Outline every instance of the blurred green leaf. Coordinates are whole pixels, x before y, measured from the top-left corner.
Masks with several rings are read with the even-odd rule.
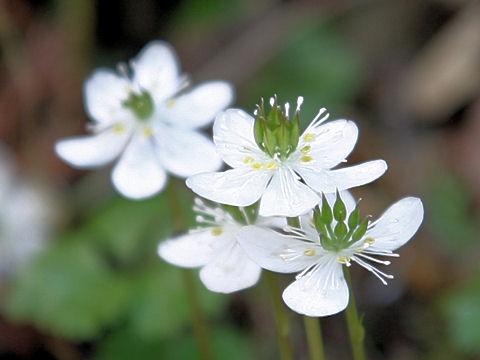
[[[138,334],[127,329],[122,329],[113,333],[102,342],[95,357],[96,360],[129,360],[133,359],[152,360],[162,359],[175,360],[201,360],[194,338],[191,334],[180,337],[171,336],[169,340],[154,341],[148,340],[138,337]],[[215,352],[218,359],[241,360],[251,359],[253,355],[251,351],[251,346],[247,336],[241,332],[231,327],[220,327],[215,330],[212,335]]]
[[[276,93],[282,103],[288,101],[295,104],[298,96],[303,95],[305,99],[300,118],[303,129],[311,121],[321,107],[327,107],[331,112],[351,102],[358,89],[361,82],[361,70],[359,57],[349,49],[339,36],[331,29],[324,26],[320,28],[316,27],[312,29],[299,28],[290,38],[291,44],[264,67],[245,88],[248,89],[247,97],[248,111],[253,111],[254,104],[258,103],[261,97],[268,98]]]
[[[56,334],[74,339],[85,340],[96,336],[104,328],[116,322],[126,309],[130,296],[126,282],[110,270],[101,257],[80,238],[63,238],[61,243],[42,254],[26,267],[10,285],[4,300],[4,310],[8,316],[18,321],[31,321],[40,328]]]
[[[428,218],[436,235],[450,251],[460,251],[464,249],[468,249],[469,245],[478,240],[479,227],[476,221],[473,217],[470,211],[471,201],[471,197],[468,193],[463,184],[451,175],[445,173],[435,177],[435,180],[429,193],[429,197],[427,204]]]
[[[189,31],[199,31],[202,26],[210,27],[214,24],[231,21],[232,18],[238,15],[242,8],[242,2],[237,0],[226,1],[218,0],[204,0],[200,1],[196,0],[183,0],[171,18],[171,22],[181,27],[185,30],[192,29]]]
[[[460,352],[472,353],[480,351],[480,272],[472,282],[462,289],[458,289],[450,292],[444,295],[441,301],[441,307],[447,322],[448,339],[456,349]]]
[[[140,274],[133,285],[132,291],[135,295],[128,316],[128,322],[137,334],[147,339],[155,339],[177,333],[190,323],[190,310],[182,278],[181,269],[165,263],[159,259],[152,264],[150,268]],[[197,280],[197,292],[202,308],[209,315],[219,314],[224,308],[224,304],[228,300],[227,296],[210,292]]]

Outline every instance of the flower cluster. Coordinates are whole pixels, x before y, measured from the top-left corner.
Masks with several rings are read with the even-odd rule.
[[[300,127],[300,114],[303,97],[298,97],[296,108],[291,111],[288,103],[281,107],[275,95],[269,100],[269,110],[262,99],[252,115],[240,109],[224,109],[232,102],[233,91],[230,85],[222,81],[211,81],[185,92],[186,78],[180,72],[175,53],[165,42],[151,42],[130,63],[130,69],[121,64],[118,72],[102,69],[95,71],[85,82],[85,105],[92,122],[89,127],[93,134],[58,141],[55,148],[58,155],[74,167],[87,168],[102,166],[119,158],[112,171],[112,182],[120,194],[133,199],[141,199],[158,193],[165,187],[167,172],[186,178],[186,185],[205,200],[196,199],[194,208],[200,227],[160,243],[158,255],[170,263],[184,267],[201,267],[200,278],[207,288],[216,292],[229,293],[250,287],[259,280],[261,268],[282,273],[299,273],[293,283],[284,290],[283,299],[291,309],[309,316],[327,316],[341,311],[348,305],[349,293],[342,268],[355,263],[369,271],[384,283],[393,277],[376,267],[391,263],[378,257],[397,257],[395,250],[411,239],[423,221],[423,204],[418,198],[408,197],[393,204],[378,220],[371,222],[369,216],[361,220],[358,205],[347,190],[374,181],[385,173],[387,166],[384,160],[373,160],[352,166],[337,168],[355,148],[359,130],[353,121],[343,119],[330,121],[326,109],[322,108],[303,132]],[[215,116],[212,142],[196,130],[210,122]],[[232,168],[220,172],[222,160]]]

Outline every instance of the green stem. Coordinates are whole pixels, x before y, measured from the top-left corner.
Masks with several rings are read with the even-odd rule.
[[[358,313],[355,302],[350,273],[348,267],[344,267],[344,275],[349,287],[350,297],[349,304],[345,312],[349,336],[354,360],[366,360],[366,357],[364,347],[364,338],[365,334],[361,319],[359,318]]]
[[[202,360],[213,360],[215,359],[207,325],[200,303],[197,291],[196,290],[196,281],[191,270],[185,269],[181,269],[183,282],[187,296],[191,314],[191,318],[197,345],[200,351]],[[187,226],[186,220],[181,205],[181,200],[179,194],[179,185],[177,179],[170,179],[170,183],[167,190],[167,194],[170,210],[172,215],[172,219],[176,232],[181,232],[186,230]]]
[[[305,330],[307,335],[308,344],[310,356],[310,360],[325,360],[324,350],[321,330],[320,319],[313,317],[303,316]]]
[[[281,360],[293,360],[293,356],[290,341],[290,329],[288,315],[285,307],[281,299],[280,292],[277,279],[274,273],[265,270],[264,272],[266,281],[271,295],[275,316],[278,340]]]

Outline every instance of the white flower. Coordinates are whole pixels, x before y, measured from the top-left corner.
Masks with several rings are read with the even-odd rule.
[[[188,178],[186,184],[198,195],[216,202],[237,206],[247,206],[261,199],[259,213],[263,216],[297,216],[305,213],[314,207],[319,201],[318,193],[332,193],[368,183],[380,177],[388,168],[384,160],[376,160],[345,168],[330,170],[345,160],[354,147],[357,140],[358,130],[353,121],[339,120],[324,123],[328,116],[325,109],[321,110],[317,116],[299,138],[295,150],[284,159],[276,154],[272,158],[257,145],[254,133],[255,119],[244,111],[235,109],[229,109],[217,115],[213,130],[217,150],[225,162],[233,168],[223,172],[201,173]],[[297,107],[297,114],[303,100],[300,96]],[[288,119],[288,105],[285,112]]]
[[[200,279],[209,290],[221,293],[229,293],[241,290],[255,285],[260,277],[261,268],[249,258],[239,245],[236,239],[236,235],[246,224],[238,221],[230,213],[219,207],[213,208],[206,206],[200,199],[196,199],[194,209],[198,214],[197,221],[206,225],[189,233],[162,242],[158,248],[158,255],[171,264],[187,268],[202,267],[200,271]],[[253,222],[260,228],[273,224],[272,220],[259,217]],[[252,221],[251,217],[247,214],[246,209],[241,208],[237,210],[245,221]]]
[[[52,204],[48,200],[44,193],[25,179],[18,176],[14,173],[14,167],[6,150],[0,145],[0,274],[9,275],[25,263],[36,253],[44,247],[51,231],[53,212]]]
[[[84,97],[86,110],[93,123],[88,127],[94,134],[61,140],[57,142],[55,148],[57,155],[72,166],[78,168],[93,168],[103,166],[119,158],[112,172],[112,181],[117,190],[124,196],[135,199],[140,199],[154,195],[163,189],[167,180],[166,171],[180,177],[185,177],[203,171],[212,171],[221,167],[221,161],[216,153],[213,143],[205,136],[196,131],[197,128],[207,125],[218,112],[230,104],[233,98],[233,89],[228,83],[221,81],[208,82],[197,86],[187,92],[181,92],[187,84],[186,78],[181,73],[174,50],[167,43],[155,41],[148,44],[130,64],[132,71],[130,76],[125,65],[119,67],[120,73],[107,69],[97,69],[86,81],[84,87]]]
[[[344,278],[342,266],[356,263],[365,268],[386,284],[386,280],[394,277],[376,268],[373,264],[390,265],[389,261],[379,260],[376,256],[396,257],[400,255],[393,252],[411,239],[418,229],[423,219],[423,206],[420,199],[412,197],[407,197],[395,203],[376,221],[370,224],[366,232],[358,241],[350,242],[348,246],[337,251],[325,249],[317,232],[310,221],[302,220],[302,229],[288,228],[291,234],[287,235],[253,226],[249,226],[242,229],[237,238],[242,247],[252,259],[263,268],[273,271],[284,273],[300,272],[296,277],[295,281],[284,290],[283,297],[286,304],[294,311],[309,316],[324,316],[336,314],[347,307],[349,299],[349,293],[348,286]]]

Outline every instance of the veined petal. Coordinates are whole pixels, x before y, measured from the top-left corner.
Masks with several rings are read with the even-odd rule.
[[[219,203],[237,206],[247,206],[252,204],[257,201],[265,190],[272,175],[269,171],[265,171],[248,168],[238,168],[229,170],[222,172],[202,173],[188,177],[185,184],[197,194],[205,198]]]
[[[422,202],[419,198],[413,197],[408,197],[398,201],[388,208],[382,216],[378,220],[371,224],[365,235],[366,238],[370,237],[375,240],[368,249],[373,251],[378,250],[395,250],[409,241],[417,231],[423,220],[424,211]]]
[[[97,134],[74,137],[60,140],[55,143],[55,152],[62,160],[74,167],[81,169],[99,167],[109,163],[119,156],[121,152],[125,147],[127,142],[131,137],[131,129],[124,129],[120,132],[113,129],[115,128],[109,128]]]
[[[131,64],[134,69],[134,75],[133,82],[141,88],[148,91],[157,104],[175,94],[180,88],[182,84],[182,80],[179,75],[180,71],[179,63],[175,51],[168,43],[160,41],[152,41],[145,46]]]
[[[216,115],[222,110],[232,103],[234,96],[234,90],[232,85],[223,81],[212,81],[198,85],[184,94],[167,101],[162,105],[161,116],[176,127],[192,129],[204,126],[212,122]]]
[[[98,69],[91,74],[86,80],[84,84],[84,100],[86,110],[91,119],[99,123],[103,126],[107,126],[120,121],[126,121],[135,117],[131,110],[122,106],[122,104],[128,97],[130,88],[130,84],[128,80],[118,75],[114,71],[107,69]]]
[[[232,247],[226,249],[207,265],[200,270],[200,279],[209,290],[221,293],[230,293],[250,287],[256,284],[260,278],[261,268],[251,260],[236,242]]]
[[[342,266],[335,258],[326,258],[324,263],[315,271],[302,277],[295,281],[284,290],[282,297],[287,306],[298,313],[313,317],[327,316],[335,314],[343,310],[347,307],[349,299],[349,290],[343,275]]]
[[[337,120],[307,128],[300,138],[297,150],[299,156],[304,156],[306,153],[311,159],[309,166],[316,169],[329,169],[341,163],[348,156],[355,146],[358,136],[358,129],[354,122],[346,120]]]
[[[281,234],[270,229],[266,229],[258,226],[250,225],[242,228],[237,235],[237,241],[249,257],[256,263],[263,268],[272,271],[282,273],[289,273],[298,272],[312,266],[318,259],[318,255],[305,255],[305,251],[313,250],[318,252],[322,249],[317,245],[297,240],[289,236]]]
[[[147,137],[143,132],[139,130],[134,135],[112,172],[112,181],[118,192],[128,198],[135,199],[143,199],[154,195],[161,191],[165,185],[167,178],[166,174],[155,155],[154,146],[151,137]]]
[[[333,170],[315,171],[308,167],[299,165],[295,167],[295,169],[309,186],[318,192],[331,193],[344,190],[369,183],[375,180],[384,174],[387,169],[387,163],[383,160],[373,160],[361,164],[349,167]]]
[[[235,242],[234,234],[230,232],[224,232],[219,235],[215,235],[214,228],[207,228],[204,230],[196,231],[188,234],[179,236],[162,242],[158,247],[158,253],[161,258],[174,265],[185,267],[196,267],[205,265],[214,259],[223,248],[232,246],[230,245]]]
[[[318,203],[319,199],[316,193],[296,179],[296,175],[290,169],[284,168],[280,168],[274,175],[269,185],[262,196],[259,209],[259,214],[263,216],[299,216],[309,211]]]
[[[213,137],[219,153],[223,160],[232,167],[245,166],[245,160],[251,158],[251,161],[263,161],[264,155],[255,142],[254,133],[254,118],[242,110],[238,109],[229,109],[217,115],[213,128]]]
[[[215,149],[214,143],[205,136],[195,131],[186,129],[177,129],[161,123],[157,123],[155,127],[156,153],[163,166],[170,172],[181,177],[187,177],[202,172],[206,172],[218,170],[222,166],[222,162]]]

